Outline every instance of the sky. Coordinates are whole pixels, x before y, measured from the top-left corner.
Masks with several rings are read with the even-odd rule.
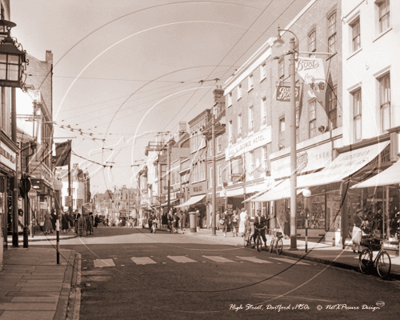
[[[154,141],[161,131],[177,132],[179,121],[189,121],[213,104],[213,91],[216,85],[223,86],[224,82],[264,43],[271,37],[277,36],[278,25],[284,28],[310,0],[225,0],[196,1],[162,0],[62,0],[11,0],[11,20],[18,25],[11,31],[28,53],[41,60],[45,60],[45,50],[52,50],[54,57],[53,93],[53,108],[56,143],[71,139],[73,152],[72,163],[78,163],[81,169],[88,172],[91,179],[92,194],[116,187],[136,187],[134,175],[145,156],[145,147],[149,141]],[[31,108],[31,98],[19,93],[17,100],[26,106],[23,113],[28,113]],[[21,120],[18,125],[27,132],[31,132],[30,123]]]

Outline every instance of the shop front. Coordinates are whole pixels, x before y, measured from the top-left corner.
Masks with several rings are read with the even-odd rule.
[[[207,181],[203,181],[195,183],[190,185],[190,198],[185,202],[174,207],[179,208],[187,213],[192,212],[199,210],[198,225],[202,228],[206,228],[208,219],[207,214],[207,206],[206,208],[207,202],[206,196],[207,188]]]

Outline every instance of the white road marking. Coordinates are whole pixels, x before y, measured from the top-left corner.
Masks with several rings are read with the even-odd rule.
[[[167,256],[167,258],[168,258],[175,261],[175,262],[182,263],[197,262],[197,261],[191,259],[185,256]]]
[[[131,260],[135,263],[139,265],[154,264],[156,264],[156,262],[150,258],[148,257],[131,257]]]
[[[205,258],[211,260],[215,262],[235,262],[233,261],[223,257],[217,256],[202,256]]]
[[[272,262],[268,261],[256,258],[257,257],[241,257],[237,256],[237,258],[248,261],[255,263],[270,263]]]
[[[273,259],[285,262],[292,264],[303,265],[308,265],[310,264],[299,261],[285,258],[276,258],[270,257]]]
[[[114,261],[111,259],[98,259],[94,260],[94,267],[115,267]]]

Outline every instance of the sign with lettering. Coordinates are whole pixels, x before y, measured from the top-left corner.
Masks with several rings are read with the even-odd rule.
[[[271,141],[271,127],[267,127],[266,129],[261,130],[254,134],[249,137],[237,142],[237,143],[230,147],[226,148],[225,154],[226,158],[226,161],[230,160],[231,158],[239,156],[244,153],[265,145]]]
[[[16,171],[16,162],[17,164],[16,157],[16,153],[9,148],[5,143],[1,142],[0,143],[0,162],[9,168],[15,171]]]
[[[203,182],[196,183],[191,185],[190,188],[190,192],[191,196],[202,194],[205,194],[207,191],[207,181],[201,181]]]
[[[304,57],[299,57],[296,64],[297,74],[303,79],[306,86],[305,90],[307,91],[309,98],[315,98],[321,106],[323,106],[325,97],[326,87],[326,76],[324,70],[324,66],[322,58]]]
[[[304,172],[308,172],[323,168],[328,165],[331,161],[332,156],[331,149],[331,143],[325,143],[325,144],[303,151],[299,151],[297,154],[297,167],[298,173]],[[271,173],[274,179],[290,176],[291,172],[290,165],[290,156],[284,157],[286,158],[271,159]]]
[[[291,97],[291,88],[290,86],[282,85],[278,85],[276,89],[276,100],[279,101],[287,102],[290,101]],[[298,101],[299,101],[300,97],[300,86],[296,86],[295,89],[295,100]]]

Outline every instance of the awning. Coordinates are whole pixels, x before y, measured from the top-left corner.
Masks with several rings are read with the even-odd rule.
[[[359,183],[351,187],[352,188],[362,188],[382,186],[386,186],[396,184],[400,184],[400,160],[385,170],[373,177],[369,179]]]
[[[274,188],[281,184],[284,180],[280,180],[272,184],[270,184],[266,187],[265,187],[260,191],[256,193],[256,194],[245,200],[241,203],[245,203],[253,200],[254,199],[259,197],[260,196],[273,188]]]
[[[265,202],[279,200],[287,198],[290,198],[290,179],[286,179],[278,185],[273,188],[269,191],[261,195],[250,200],[252,202]],[[308,176],[301,176],[297,177],[297,182],[301,181],[307,177]],[[301,190],[297,190],[296,193],[298,194],[303,191]]]
[[[243,187],[239,187],[241,188],[233,189],[226,189],[226,195],[227,197],[231,197],[240,195],[243,196],[244,194],[244,192]]]
[[[174,202],[179,201],[179,199],[173,199],[175,200],[170,200],[170,204]],[[168,202],[161,204],[162,207],[167,206],[168,206]]]
[[[370,162],[383,151],[383,149],[389,145],[390,141],[383,142],[366,147],[354,150],[341,154],[320,172],[298,177],[297,188],[305,188],[323,185],[341,181],[359,170]]]
[[[192,197],[187,201],[182,204],[175,206],[176,207],[180,207],[189,206],[198,202],[202,200],[206,195],[202,195],[198,196],[194,196]]]

